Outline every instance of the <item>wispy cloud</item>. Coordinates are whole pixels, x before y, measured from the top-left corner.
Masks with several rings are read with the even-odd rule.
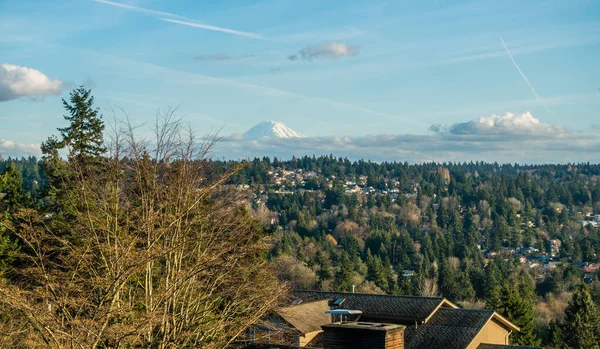
[[[233,61],[249,59],[259,57],[259,55],[254,54],[250,54],[238,56],[234,56],[222,54],[212,54],[208,55],[197,55],[193,57],[194,60],[201,61]]]
[[[235,35],[255,39],[264,39],[264,36],[260,34],[254,33],[235,30],[227,28],[219,27],[190,21],[180,20],[165,18],[158,18],[159,20],[172,23],[183,25],[191,27],[209,30],[213,31],[222,32]]]
[[[215,54],[211,55],[198,55],[193,57],[194,60],[201,61],[224,61],[233,60],[234,58],[233,56],[218,54]]]
[[[290,60],[294,61],[299,59],[304,60],[311,60],[321,58],[337,58],[347,56],[353,56],[358,54],[361,48],[358,46],[349,45],[344,43],[337,43],[324,43],[320,45],[316,46],[309,46],[304,48],[297,53],[288,57]]]
[[[499,38],[502,43],[512,62],[515,67],[518,71],[521,76],[529,87],[536,99],[542,101],[543,99],[537,92],[536,90],[529,80],[520,68],[501,36]],[[546,103],[542,103],[545,109],[554,117],[556,121],[560,124],[560,120],[556,114],[550,109]]]
[[[106,0],[91,0],[91,1],[125,9],[152,16],[159,20],[176,24],[188,26],[212,31],[221,32],[254,39],[263,39],[264,37],[260,34],[247,32],[206,24],[200,23],[183,16],[168,12],[154,10]]]
[[[596,130],[600,130],[600,124],[594,124],[593,126],[592,124],[592,129]]]
[[[100,61],[104,64],[110,63],[120,67],[128,74],[138,71],[144,72],[142,76],[147,77],[153,74],[157,74],[159,79],[169,80],[176,76],[181,77],[181,83],[196,84],[209,84],[227,86],[254,91],[267,96],[304,99],[308,101],[321,103],[332,106],[353,110],[369,115],[377,116],[394,121],[399,121],[426,127],[428,124],[423,121],[407,116],[384,112],[346,102],[319,97],[305,95],[290,91],[252,83],[245,82],[195,73],[139,61],[106,54],[89,50],[77,48],[78,51],[100,58]]]

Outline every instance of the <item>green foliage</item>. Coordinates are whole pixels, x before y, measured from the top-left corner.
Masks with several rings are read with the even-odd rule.
[[[532,346],[538,346],[542,342],[534,335],[534,302],[525,295],[521,293],[516,289],[508,285],[506,285],[500,288],[498,303],[495,309],[496,311],[507,318],[516,325],[520,327],[520,331],[512,334],[510,338],[511,344],[515,345]]]
[[[596,349],[600,348],[600,315],[597,306],[595,305],[589,292],[585,286],[581,286],[575,291],[569,304],[565,311],[565,316],[562,334],[562,347],[572,349]]]
[[[103,136],[104,124],[97,108],[94,108],[94,99],[91,94],[91,90],[85,89],[82,85],[71,92],[69,102],[63,100],[63,106],[69,114],[64,116],[65,120],[69,122],[69,126],[58,129],[61,135],[60,148],[68,148],[71,155],[78,159],[93,158],[97,158],[105,153],[106,149],[103,144],[104,141]]]
[[[29,195],[22,187],[22,177],[21,172],[17,169],[16,164],[12,163],[0,173],[0,212],[12,212],[21,207],[25,207],[30,205],[30,199]]]
[[[7,227],[13,226],[13,216],[19,209],[31,206],[31,201],[29,195],[22,187],[22,177],[15,164],[12,163],[0,173],[0,274],[7,271],[14,261],[14,257],[19,249],[17,239]]]
[[[343,292],[350,292],[352,288],[353,284],[353,278],[355,274],[353,269],[353,265],[347,253],[346,252],[342,252],[340,260],[338,264],[339,268],[335,276],[335,290]]]

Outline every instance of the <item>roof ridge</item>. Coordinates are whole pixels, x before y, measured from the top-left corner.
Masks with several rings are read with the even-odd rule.
[[[428,299],[442,300],[446,298],[442,297],[434,297],[422,296],[400,295],[375,294],[362,293],[340,292],[319,291],[303,290],[296,290],[291,293],[297,292],[302,293],[308,293],[331,294],[339,294],[355,296],[369,296],[384,297],[405,298]]]
[[[494,310],[482,309],[475,309],[457,308],[441,308],[437,311],[441,310],[456,311],[479,312],[484,313],[489,313],[493,314],[495,312]]]

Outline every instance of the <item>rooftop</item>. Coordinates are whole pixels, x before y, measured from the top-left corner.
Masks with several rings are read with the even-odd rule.
[[[336,299],[344,298],[345,300],[342,305],[344,309],[352,309],[361,310],[363,313],[362,319],[381,319],[379,320],[391,319],[406,324],[423,323],[438,309],[442,307],[447,307],[456,308],[456,306],[442,297],[422,297],[381,295],[335,292],[301,291],[294,291],[293,296],[304,301],[317,300],[328,300],[331,307],[335,307],[334,303]]]
[[[328,300],[317,300],[319,301],[303,302],[296,305],[289,306],[276,309],[275,312],[295,328],[303,334],[321,330],[321,326],[330,323],[330,316],[325,313],[329,310]]]

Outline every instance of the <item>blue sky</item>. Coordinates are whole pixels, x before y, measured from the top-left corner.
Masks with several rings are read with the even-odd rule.
[[[221,134],[241,133],[263,120],[276,120],[309,137],[301,145],[276,142],[242,144],[234,138],[225,141],[221,149],[222,156],[239,157],[276,154],[284,157],[306,153],[329,153],[380,160],[471,160],[537,162],[600,161],[600,65],[600,2],[591,0],[495,1],[339,1],[331,0],[273,1],[57,0],[0,0],[0,127],[0,155],[35,154],[37,145],[64,124],[61,100],[75,84],[90,86],[106,119],[112,117],[109,106],[123,108],[136,122],[152,121],[159,107],[181,104],[179,114],[201,133],[222,128]]]

